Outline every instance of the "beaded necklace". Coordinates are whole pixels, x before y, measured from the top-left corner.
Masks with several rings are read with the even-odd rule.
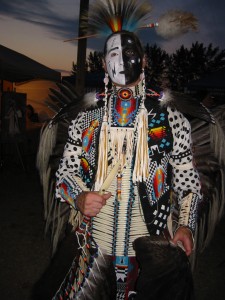
[[[140,82],[141,83],[134,87],[124,88],[113,87],[113,92],[108,100],[108,104],[105,108],[105,114],[103,118],[103,122],[101,128],[99,143],[98,164],[98,168],[96,177],[95,190],[99,190],[106,177],[108,170],[108,162],[112,160],[112,166],[120,160],[121,162],[121,168],[122,170],[126,162],[131,163],[135,152],[135,160],[133,172],[133,182],[145,180],[148,176],[148,161],[149,159],[148,154],[147,131],[148,124],[147,123],[148,113],[144,105],[145,96],[145,92],[140,93],[140,89],[144,83]]]

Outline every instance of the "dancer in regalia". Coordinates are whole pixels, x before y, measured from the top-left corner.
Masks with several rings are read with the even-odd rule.
[[[143,292],[146,287],[141,279],[145,271],[146,261],[142,264],[141,259],[146,256],[142,249],[148,250],[148,242],[168,241],[167,246],[181,256],[180,251],[184,251],[188,257],[194,247],[193,234],[195,229],[197,206],[201,195],[199,177],[193,165],[192,158],[190,128],[189,122],[180,112],[166,104],[166,95],[162,92],[154,91],[146,86],[144,72],[145,62],[143,49],[137,36],[131,30],[145,14],[149,7],[144,3],[135,6],[135,1],[109,1],[95,4],[92,21],[92,28],[108,26],[112,31],[105,43],[104,53],[105,77],[105,92],[103,97],[98,96],[96,106],[81,112],[69,127],[69,135],[57,174],[56,199],[69,203],[75,212],[73,220],[81,252],[54,299],[126,299],[130,298],[143,299]],[[175,233],[169,223],[171,212],[171,189],[176,193],[180,207],[177,227]],[[184,250],[177,250],[177,245],[181,246]],[[152,288],[149,286],[149,296]]]
[[[191,144],[191,130],[189,122],[177,108],[170,94],[163,91],[156,91],[151,87],[151,83],[146,83],[144,74],[145,60],[142,45],[134,30],[140,28],[140,22],[152,9],[144,2],[112,0],[114,1],[96,1],[89,14],[90,33],[99,35],[102,31],[108,34],[104,47],[105,87],[104,93],[95,95],[92,106],[80,112],[69,126],[68,137],[56,176],[56,200],[71,206],[70,222],[73,226],[79,247],[79,252],[58,291],[53,299],[143,299],[193,299],[192,279],[188,257],[193,252],[198,203],[201,198],[199,175],[193,164]],[[171,25],[183,32],[195,27],[196,19],[189,13],[173,12]],[[172,222],[173,206],[174,194],[179,207],[176,227]]]

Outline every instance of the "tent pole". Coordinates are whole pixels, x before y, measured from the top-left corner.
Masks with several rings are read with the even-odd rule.
[[[87,39],[85,38],[83,39],[79,39],[78,41],[77,60],[77,65],[76,84],[76,89],[79,94],[83,95],[85,91],[85,73],[86,69],[85,65],[86,61],[86,57]],[[84,12],[88,11],[89,5],[89,0],[80,0],[80,8],[79,25],[79,29],[78,36],[82,36],[86,34],[85,33],[81,25],[85,25],[81,22],[85,22],[81,18]]]

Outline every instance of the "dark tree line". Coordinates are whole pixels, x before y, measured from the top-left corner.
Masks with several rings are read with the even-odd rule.
[[[204,74],[212,72],[224,67],[225,67],[225,50],[220,50],[219,47],[215,47],[211,44],[205,47],[203,43],[195,42],[189,49],[182,46],[173,54],[169,54],[164,50],[155,44],[150,46],[148,43],[144,48],[145,50],[146,63],[145,72],[146,76],[146,80],[154,86],[166,86],[178,91],[183,91],[188,82],[201,78]],[[86,72],[95,73],[104,72],[102,60],[103,58],[103,53],[95,51],[90,53],[86,62]],[[72,70],[72,74],[76,74],[77,68],[76,64],[73,62]]]
[[[170,55],[170,59],[168,67],[168,78],[172,88],[176,90],[182,90],[189,81],[194,80],[201,78],[204,74],[212,72],[224,67],[225,65],[225,50],[220,50],[219,47],[213,47],[211,43],[206,47],[201,43],[195,42],[189,50],[182,45],[174,54]]]
[[[103,64],[103,53],[101,52],[93,51],[95,52],[90,52],[88,57],[86,61],[86,72],[94,73],[95,72],[102,72],[104,71]],[[77,66],[73,61],[72,70],[72,75],[75,75],[77,71]]]

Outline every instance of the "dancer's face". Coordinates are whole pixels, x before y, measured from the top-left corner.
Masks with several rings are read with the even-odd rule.
[[[105,59],[106,69],[113,83],[120,86],[124,86],[131,85],[139,80],[142,69],[142,62],[143,58],[142,54],[137,45],[132,37],[125,33],[118,33],[109,38],[106,45],[106,54]]]

